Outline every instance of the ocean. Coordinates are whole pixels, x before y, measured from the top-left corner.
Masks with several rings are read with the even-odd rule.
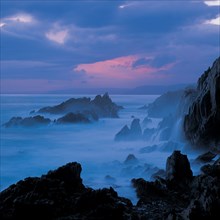
[[[146,179],[150,179],[153,173],[160,169],[165,169],[166,159],[173,152],[163,152],[155,151],[150,153],[144,154],[140,152],[141,148],[155,144],[158,144],[156,139],[144,141],[120,142],[114,142],[114,135],[125,125],[130,125],[134,117],[139,118],[141,122],[147,115],[147,111],[139,108],[152,102],[159,96],[155,95],[110,95],[113,102],[124,107],[119,113],[119,118],[102,118],[98,121],[90,124],[56,125],[55,124],[43,127],[21,128],[22,127],[7,128],[1,127],[1,177],[0,184],[1,190],[18,181],[27,177],[41,176],[51,169],[55,169],[69,162],[79,162],[82,166],[82,171],[81,175],[84,185],[94,188],[112,187],[117,191],[119,195],[129,198],[135,204],[137,200],[136,195],[131,184],[131,179],[141,177]],[[1,95],[1,124],[6,122],[13,116],[29,117],[32,110],[37,110],[43,107],[56,105],[70,98],[89,97],[94,98],[94,95]],[[123,162],[129,154],[133,154],[138,160],[138,164],[132,165],[127,165]],[[148,128],[156,127],[160,120],[154,119]],[[50,118],[54,119],[59,116],[51,115]]]

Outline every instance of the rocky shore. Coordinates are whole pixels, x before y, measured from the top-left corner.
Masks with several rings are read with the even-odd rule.
[[[132,179],[132,183],[136,190],[139,200],[137,205],[133,205],[130,200],[118,196],[117,192],[112,188],[95,190],[85,187],[80,176],[82,169],[80,164],[76,162],[69,163],[40,177],[30,177],[20,181],[12,185],[0,193],[0,217],[2,220],[11,219],[73,219],[132,219],[156,219],[189,219],[193,220],[204,219],[220,219],[220,214],[219,210],[220,204],[220,159],[201,167],[202,173],[197,176],[193,176],[187,156],[178,151],[174,151],[172,155],[167,159],[165,179],[157,175],[155,182],[147,181],[141,178],[137,179]]]

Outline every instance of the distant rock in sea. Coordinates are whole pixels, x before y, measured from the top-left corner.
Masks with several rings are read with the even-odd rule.
[[[141,140],[142,138],[142,130],[140,124],[140,120],[136,118],[134,119],[133,120],[131,124],[130,129],[129,129],[127,125],[122,128],[115,136],[115,141],[130,141]]]
[[[212,149],[216,148],[216,149],[220,150],[220,56],[218,59],[217,58],[210,69],[209,67],[199,79],[197,85],[197,95],[194,99],[189,108],[187,114],[184,119],[184,130],[186,139],[193,145],[198,147],[202,147]]]
[[[7,128],[12,127],[21,126],[25,127],[40,126],[47,125],[51,123],[51,120],[49,118],[45,118],[42,116],[38,115],[36,116],[23,118],[21,117],[13,117],[6,123],[2,125]]]
[[[70,112],[72,113],[69,113],[62,117],[57,119],[56,122],[58,124],[67,124],[82,123],[90,123],[90,120],[84,115],[80,113],[77,113],[77,114]]]
[[[124,107],[120,106],[119,106],[114,103],[106,92],[103,96],[99,95],[98,95],[92,100],[89,98],[83,97],[85,98],[72,98],[58,105],[50,107],[46,107],[42,108],[37,112],[41,113],[60,114],[64,114],[72,112],[75,113],[81,113],[85,112],[85,111],[94,113],[99,117],[104,117],[117,118],[118,116],[118,111]]]
[[[134,164],[138,163],[138,159],[132,154],[129,154],[126,159],[125,158],[124,164]]]
[[[31,117],[24,117],[26,118],[18,117],[13,117],[7,122],[2,125],[7,128],[12,127],[21,126],[26,127],[47,125],[52,122],[50,119],[40,115],[45,113],[49,114],[53,114],[64,115],[57,119],[53,120],[53,124],[67,124],[84,123],[88,123],[93,122],[99,120],[99,117],[103,117],[118,118],[118,111],[124,107],[119,106],[112,102],[107,92],[102,96],[98,95],[92,100],[89,98],[83,97],[85,98],[77,98],[79,99],[72,98],[58,105],[50,107],[46,107],[42,108],[37,112],[34,110],[30,112],[31,115],[38,114],[38,115]]]

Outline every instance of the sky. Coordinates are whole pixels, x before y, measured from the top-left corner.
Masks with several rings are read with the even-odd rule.
[[[0,42],[1,46],[0,62],[1,74],[1,93],[49,93],[58,91],[94,88],[133,88],[145,85],[167,85],[195,83],[200,75],[207,69],[220,54],[220,0],[200,0],[196,1],[184,0],[125,1],[111,0],[107,1],[103,0],[93,1],[86,0],[76,1],[72,0],[66,1],[51,0],[39,1],[1,0],[0,26],[1,36]]]

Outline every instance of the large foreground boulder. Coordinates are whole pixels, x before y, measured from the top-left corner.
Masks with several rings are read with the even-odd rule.
[[[191,170],[189,161],[186,155],[181,154],[181,152],[179,151],[174,151],[172,155],[171,156],[167,158],[166,167],[166,180],[174,186],[180,185],[183,186],[190,183],[192,180],[193,175]]]
[[[127,216],[131,216],[132,206],[131,202],[127,199],[119,197],[115,191],[112,188],[108,189],[94,190],[86,187],[82,184],[82,180],[80,176],[81,170],[81,165],[75,162],[73,163],[69,163],[53,171],[51,171],[41,177],[30,178],[20,181],[16,184],[12,185],[8,188],[0,193],[0,219],[3,220],[9,219],[13,220],[42,219],[101,219],[127,219]]]

